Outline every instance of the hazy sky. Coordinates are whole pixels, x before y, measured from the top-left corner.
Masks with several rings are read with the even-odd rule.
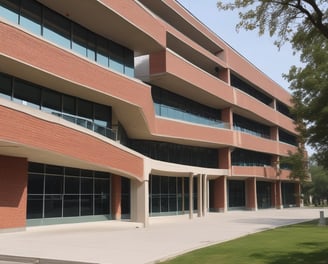
[[[298,56],[294,56],[291,48],[289,44],[285,44],[280,50],[273,44],[275,38],[270,38],[268,35],[259,37],[257,31],[249,31],[241,30],[237,33],[234,26],[239,22],[238,11],[234,12],[228,11],[219,11],[216,6],[216,0],[178,0],[181,4],[203,23],[208,27],[233,48],[268,76],[284,88],[288,90],[288,82],[282,78],[282,73],[288,73],[290,66],[295,65],[300,65],[299,58]]]

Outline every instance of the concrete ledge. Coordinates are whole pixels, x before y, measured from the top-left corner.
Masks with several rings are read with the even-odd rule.
[[[4,255],[0,255],[0,263],[16,264],[20,263],[31,264],[96,264],[98,263],[83,262],[69,261],[61,260],[45,259],[41,258],[25,257],[16,256]]]

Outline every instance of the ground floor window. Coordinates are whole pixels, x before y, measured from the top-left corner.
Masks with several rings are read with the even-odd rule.
[[[256,182],[257,200],[257,205],[259,209],[266,208],[271,208],[272,206],[272,183],[270,182],[266,182],[258,181]]]
[[[27,219],[36,219],[59,218],[71,217],[92,216],[102,215],[110,218],[110,206],[111,202],[110,185],[110,173],[88,170],[35,163],[29,163],[28,178],[27,203]]]
[[[150,175],[149,184],[149,206],[150,216],[163,215],[167,215],[182,214],[186,211],[189,211],[189,178],[185,177],[168,177],[164,176]],[[197,178],[193,178],[193,210],[197,210]]]
[[[121,177],[121,218],[124,219],[130,219],[131,203],[131,195],[130,197],[131,189],[131,180],[127,178]]]
[[[295,184],[294,183],[286,182],[282,182],[281,185],[282,195],[282,199],[283,207],[292,207],[296,206],[295,186]]]
[[[245,202],[245,181],[239,180],[228,180],[228,207],[231,208],[236,208],[245,207],[246,203]]]

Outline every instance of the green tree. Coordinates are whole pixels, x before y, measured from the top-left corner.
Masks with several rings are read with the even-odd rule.
[[[293,107],[291,110],[295,118],[297,129],[300,134],[300,140],[301,146],[295,157],[290,157],[295,162],[300,159],[299,155],[302,155],[302,144],[306,142],[314,148],[316,152],[316,157],[320,165],[328,169],[328,0],[322,0],[235,0],[233,1],[218,1],[218,8],[222,10],[239,10],[240,22],[236,25],[237,29],[243,28],[247,30],[258,30],[260,36],[269,31],[270,36],[276,36],[275,44],[279,47],[287,41],[290,42],[295,52],[299,52],[301,61],[305,67],[299,67],[293,66],[285,77],[289,81],[291,89],[293,93]]]
[[[301,54],[301,60],[305,66],[303,68],[294,66],[290,69],[289,74],[285,75],[290,84],[290,88],[293,93],[293,99],[294,107],[290,110],[296,118],[296,124],[301,136],[306,139],[308,144],[312,146],[316,151],[315,156],[319,164],[328,169],[328,39],[321,35],[314,32],[305,32],[301,31],[294,35],[294,43],[293,47]]]
[[[307,185],[308,188],[307,193],[313,197],[313,201],[317,206],[317,204],[321,204],[323,200],[327,200],[328,198],[328,171],[321,166],[313,165],[314,166],[310,166],[310,170],[312,177],[312,182]]]
[[[277,39],[275,43],[279,47],[284,43],[293,39],[295,33],[302,31],[306,32],[315,28],[319,32],[328,39],[328,7],[327,0],[257,0],[236,0],[232,1],[218,1],[217,5],[220,10],[233,10],[238,9],[239,11],[240,22],[236,25],[237,29],[243,28],[247,30],[253,30],[258,29],[259,34],[262,35],[267,31],[271,36],[276,35]]]

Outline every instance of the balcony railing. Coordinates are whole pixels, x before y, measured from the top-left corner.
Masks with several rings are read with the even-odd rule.
[[[106,137],[115,140],[117,140],[117,133],[115,130],[99,125],[92,121],[88,119],[78,116],[57,112],[51,112],[51,114],[55,115],[68,121],[88,129],[93,131]]]
[[[161,116],[184,121],[196,124],[198,124],[219,128],[229,129],[230,128],[229,123],[224,122],[219,120],[216,120],[211,118],[207,118],[203,116],[198,115],[169,106],[161,104],[155,104],[156,114],[159,116]]]

